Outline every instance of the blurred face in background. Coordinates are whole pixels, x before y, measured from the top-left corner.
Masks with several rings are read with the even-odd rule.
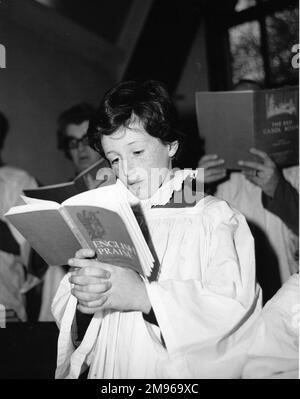
[[[101,155],[95,151],[89,146],[87,137],[86,135],[89,123],[89,121],[85,121],[80,124],[68,124],[65,130],[65,134],[68,138],[68,150],[75,166],[76,172],[77,174],[80,173],[100,159]]]

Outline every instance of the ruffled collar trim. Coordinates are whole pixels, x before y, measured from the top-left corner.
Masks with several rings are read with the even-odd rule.
[[[135,205],[139,204],[145,210],[150,209],[154,206],[161,206],[165,205],[169,202],[173,195],[174,191],[180,191],[182,187],[183,182],[188,178],[192,179],[195,178],[195,171],[190,169],[185,169],[172,172],[173,176],[156,191],[153,196],[145,200],[141,200],[137,197],[130,191],[127,188],[118,178],[116,184],[121,190],[125,191],[127,197],[129,201],[130,205]]]

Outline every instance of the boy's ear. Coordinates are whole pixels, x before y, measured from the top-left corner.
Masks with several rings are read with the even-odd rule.
[[[171,158],[174,157],[178,149],[179,145],[178,141],[176,140],[177,141],[173,141],[173,142],[168,144],[168,153]]]

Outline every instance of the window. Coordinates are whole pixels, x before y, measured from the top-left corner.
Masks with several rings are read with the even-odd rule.
[[[238,0],[236,5],[235,7],[235,11],[241,11],[251,6],[257,5],[256,4],[256,0]]]
[[[259,81],[264,81],[265,77],[265,74],[262,55],[260,50],[261,48],[261,40],[260,27],[257,21],[247,22],[234,27],[229,30],[229,34],[230,50],[232,58],[232,80],[234,85],[242,78],[246,79],[247,78]]]
[[[286,81],[292,81],[296,79],[298,74],[298,70],[292,67],[291,57],[294,55],[291,50],[294,44],[298,43],[298,35],[299,37],[298,27],[299,9],[294,9],[292,10],[285,10],[281,12],[275,12],[274,14],[266,16],[266,26],[268,45],[268,53],[270,69],[270,81],[275,84],[283,83]]]
[[[298,2],[291,0],[239,0],[236,5],[234,14],[228,26],[229,46],[231,65],[232,84],[235,84],[242,78],[257,80],[264,84],[267,87],[275,87],[284,84],[298,84],[298,69],[293,68],[291,60],[294,55],[292,51],[292,47],[299,42],[299,34],[298,23],[299,15]]]

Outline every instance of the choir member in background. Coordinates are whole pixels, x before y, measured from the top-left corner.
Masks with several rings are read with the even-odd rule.
[[[299,209],[298,166],[287,168],[280,170],[273,160],[265,152],[252,148],[249,152],[257,156],[260,161],[241,160],[240,165],[244,171],[231,173],[221,168],[224,161],[214,154],[205,155],[200,161],[198,166],[204,168],[205,180],[209,189],[213,190],[217,196],[225,199],[244,212],[250,222],[256,224],[265,232],[266,236],[278,258],[281,267],[283,286],[276,292],[268,291],[265,301],[268,300],[253,327],[251,343],[247,352],[247,358],[241,378],[252,379],[265,378],[278,379],[299,379],[299,314],[300,310],[299,285],[299,252],[298,247],[299,225]],[[273,275],[272,270],[277,264],[272,262],[274,258],[267,256],[266,240],[262,240],[261,234],[256,234],[257,258],[260,267],[266,270],[264,282],[272,284]],[[261,88],[254,83],[248,81],[236,86],[237,90],[256,90]],[[259,230],[254,229],[254,235]]]
[[[101,155],[89,146],[87,131],[89,124],[95,110],[93,106],[87,103],[79,103],[67,109],[60,114],[57,121],[57,140],[58,148],[63,151],[66,157],[72,162],[74,169],[74,175],[71,180],[77,175],[89,168],[98,161],[103,160],[104,167],[99,170],[95,179],[90,173],[86,177],[86,182],[89,189],[93,189],[101,185],[113,183],[115,179],[112,173],[107,173],[111,170],[107,161],[105,161]],[[39,317],[39,321],[53,321],[53,317],[51,311],[51,303],[60,282],[67,270],[67,266],[53,266],[48,269],[43,279],[43,285],[41,307]]]
[[[255,247],[258,280],[263,289],[264,303],[272,297],[285,281],[298,270],[298,247],[299,243],[298,236],[299,227],[298,223],[299,205],[299,169],[298,165],[280,169],[268,155],[259,149],[253,148],[249,150],[249,159],[239,160],[240,171],[230,171],[223,168],[224,161],[216,154],[206,154],[199,160],[198,168],[204,168],[204,178],[206,189],[218,197],[226,200],[245,215],[255,239]],[[259,90],[263,87],[250,80],[243,80],[233,88],[237,90]],[[255,155],[258,160],[253,162],[251,155]]]
[[[101,155],[89,146],[87,131],[89,125],[89,121],[93,116],[95,109],[93,106],[87,103],[79,103],[66,110],[59,115],[57,123],[57,136],[58,148],[64,151],[65,156],[72,161],[74,168],[75,175],[79,174],[87,169],[98,161],[103,160],[106,168],[110,166]],[[104,179],[111,179],[111,183],[113,180],[112,175],[106,176],[107,169],[105,169],[103,177],[100,170],[97,176],[96,182],[89,174],[87,183],[90,189],[95,188],[101,185]]]
[[[24,189],[32,189],[37,187],[37,181],[25,171],[5,163],[2,157],[3,150],[6,137],[9,130],[9,123],[4,114],[0,111],[0,307],[0,311],[5,312],[7,321],[26,321],[27,317],[25,292],[35,284],[33,276],[26,271],[28,264],[30,248],[28,244],[16,230],[4,219],[4,215],[12,206],[16,205]]]

